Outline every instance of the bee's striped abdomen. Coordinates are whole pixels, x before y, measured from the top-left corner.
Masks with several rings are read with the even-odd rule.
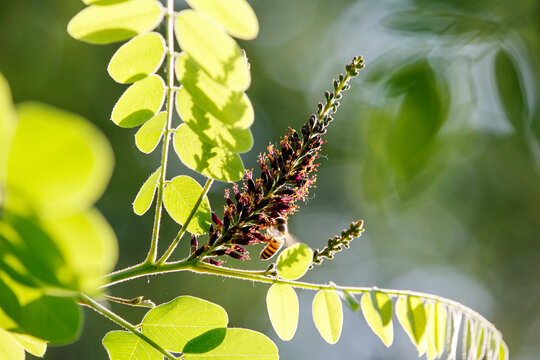
[[[260,259],[263,260],[267,260],[273,257],[278,251],[281,247],[282,245],[282,241],[281,244],[278,240],[272,239],[272,241],[268,243],[268,244],[262,251],[260,255]]]

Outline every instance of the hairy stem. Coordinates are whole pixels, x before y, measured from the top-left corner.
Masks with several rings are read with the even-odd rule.
[[[165,128],[163,131],[163,143],[161,163],[156,208],[150,249],[146,258],[145,263],[150,264],[154,264],[157,258],[158,243],[163,207],[163,195],[165,186],[166,178],[167,163],[174,106],[174,42],[174,0],[167,0],[167,64],[168,84],[166,98],[166,104],[167,120]]]
[[[178,234],[176,236],[171,244],[164,254],[157,263],[160,264],[164,264],[168,260],[172,253],[175,249],[182,237],[186,231],[188,226],[193,218],[202,201],[207,194],[213,182],[213,179],[208,178],[202,191],[197,201],[191,210],[186,220]]]
[[[167,359],[174,360],[178,359],[170,353],[164,349],[158,344],[138,330],[137,330],[136,326],[130,323],[118,315],[97,302],[85,294],[81,294],[79,299],[79,303],[93,309],[94,310],[110,320],[121,326],[132,333],[164,355]]]

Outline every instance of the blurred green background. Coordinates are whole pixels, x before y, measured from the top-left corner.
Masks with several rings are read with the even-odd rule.
[[[430,292],[463,302],[496,324],[506,339],[513,359],[534,360],[540,352],[540,169],[540,3],[536,0],[500,1],[374,0],[250,0],[260,20],[260,36],[254,41],[241,43],[250,59],[253,81],[248,93],[256,110],[255,147],[243,157],[247,169],[256,166],[256,156],[284,133],[288,125],[298,128],[316,108],[323,92],[351,58],[362,53],[367,65],[346,95],[328,135],[316,185],[307,204],[290,221],[290,232],[313,247],[322,247],[328,238],[359,218],[365,219],[366,233],[346,252],[307,275],[307,280],[353,285],[389,287]],[[139,153],[134,144],[135,129],[120,129],[109,120],[112,107],[125,88],[107,77],[107,63],[119,45],[93,46],[69,38],[65,30],[68,20],[84,7],[82,2],[70,0],[1,0],[0,5],[0,70],[10,83],[15,101],[37,100],[81,114],[101,128],[112,143],[117,163],[109,188],[98,205],[117,233],[121,252],[118,267],[132,265],[145,257],[154,215],[136,216],[130,207],[138,189],[159,162],[158,150],[150,156]],[[264,285],[184,273],[139,279],[113,288],[112,295],[129,297],[145,294],[159,304],[186,293],[222,304],[230,314],[230,324],[263,331],[277,341],[282,359],[416,359],[416,351],[396,322],[395,344],[388,349],[371,333],[361,315],[347,311],[342,339],[335,346],[326,345],[313,326],[310,310],[313,293],[302,291],[300,325],[296,337],[286,344],[275,336],[266,314]],[[48,349],[45,359],[107,359],[100,338],[116,326],[88,310],[81,339],[72,345]],[[210,192],[213,208],[221,209],[224,184],[216,184]],[[115,309],[137,324],[144,312],[112,305]],[[166,218],[161,239],[173,238],[179,227]],[[172,154],[170,174],[189,173]],[[186,5],[179,0],[177,10]]]

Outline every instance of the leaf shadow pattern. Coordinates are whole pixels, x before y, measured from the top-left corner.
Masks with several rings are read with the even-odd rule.
[[[293,268],[296,264],[300,263],[300,259],[305,259],[306,256],[311,257],[310,250],[307,246],[298,246],[293,249],[289,249],[288,257],[281,257],[279,260],[279,268]]]
[[[221,345],[226,336],[227,330],[226,328],[217,328],[208,331],[192,339],[186,343],[182,351],[184,353],[198,354],[202,354],[210,351],[216,348]]]

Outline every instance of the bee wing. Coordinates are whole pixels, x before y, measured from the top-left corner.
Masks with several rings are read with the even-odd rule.
[[[283,237],[285,247],[288,247],[293,245],[299,242],[299,240],[295,237],[293,235],[286,233]]]

